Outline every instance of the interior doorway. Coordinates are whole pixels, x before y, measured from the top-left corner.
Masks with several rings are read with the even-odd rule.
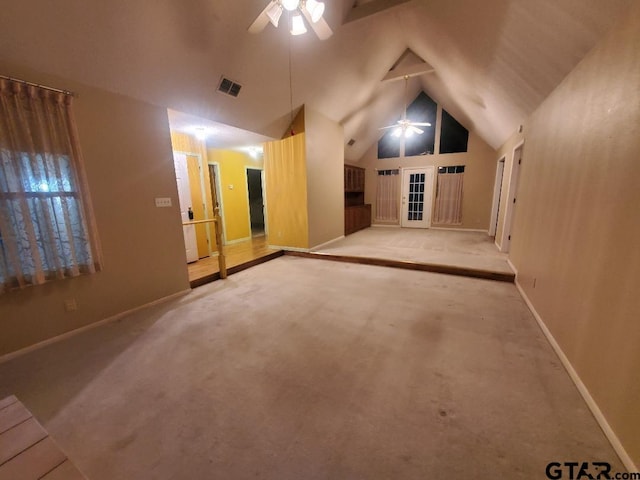
[[[255,168],[246,167],[247,180],[247,184],[249,207],[249,214],[251,237],[265,236],[264,194],[263,185],[263,170]]]
[[[489,231],[488,232],[489,236],[495,237],[499,218],[500,207],[500,203],[502,191],[505,162],[505,158],[503,157],[498,161],[497,166],[494,188],[494,191],[492,207],[492,211],[490,219]]]
[[[508,189],[508,195],[506,200],[504,225],[502,233],[501,246],[500,252],[508,252],[510,248],[510,244],[512,239],[512,229],[515,216],[517,195],[519,180],[520,170],[522,162],[523,148],[523,143],[521,143],[513,149],[513,159]]]
[[[431,225],[431,218],[433,202],[434,166],[402,169],[402,193],[401,226],[411,228],[429,228]]]

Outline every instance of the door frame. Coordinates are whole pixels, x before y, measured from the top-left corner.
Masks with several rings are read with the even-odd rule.
[[[219,205],[219,213],[221,220],[222,225],[221,231],[221,235],[223,246],[227,245],[226,234],[226,229],[224,225],[225,221],[223,197],[222,190],[221,175],[221,171],[220,167],[219,162],[213,161],[208,161],[207,168],[210,166],[214,167],[215,175],[215,184],[216,192],[218,196],[217,200]],[[213,205],[213,206],[215,210],[215,205]],[[214,254],[218,254],[215,251]],[[213,204],[213,197],[212,202]]]
[[[513,224],[514,214],[516,209],[515,206],[518,188],[521,165],[523,157],[524,145],[524,139],[514,147],[512,153],[512,167],[511,169],[505,208],[505,218],[502,232],[502,236],[500,246],[500,251],[504,253],[509,252],[511,240],[511,231]],[[516,154],[519,150],[519,157],[516,162]]]
[[[250,202],[248,182],[248,170],[257,170],[261,171],[261,184],[262,190],[263,212],[264,225],[265,239],[268,235],[267,208],[266,200],[265,183],[264,167],[254,166],[249,166],[245,165],[245,184],[247,187],[248,217],[249,233],[249,237],[253,239],[251,232],[251,219]]]
[[[432,223],[434,200],[434,186],[436,177],[435,174],[435,165],[427,165],[429,166],[413,167],[404,167],[400,168],[401,174],[400,203],[400,226],[403,228],[431,228]],[[428,212],[428,222],[427,226],[413,227],[403,225],[406,213],[405,210],[405,204],[403,200],[403,197],[405,193],[405,172],[409,172],[413,170],[426,172],[425,181],[425,193],[424,208],[423,212]],[[427,203],[427,184],[429,187],[429,199]],[[427,178],[430,174],[431,178],[431,182],[427,182]]]
[[[182,216],[186,215],[187,207],[182,203],[191,204],[191,196],[189,180],[187,154],[183,152],[173,151],[173,157],[174,171],[178,197],[178,205],[180,216],[182,230],[184,239],[184,247],[186,263],[192,263],[199,260],[195,225],[182,225],[189,219]],[[179,175],[182,179],[182,186],[178,181]],[[179,174],[185,173],[184,178]],[[193,245],[189,245],[191,240],[193,241]],[[188,195],[188,199],[183,198]],[[179,169],[184,171],[178,172]],[[189,253],[191,250],[191,256]]]
[[[506,160],[506,156],[502,156],[497,163],[492,206],[492,210],[490,218],[490,222],[488,232],[488,236],[495,236],[496,234],[500,208],[500,202],[504,177],[504,172]]]
[[[213,212],[209,212],[206,197],[206,188],[204,174],[205,165],[203,162],[203,157],[201,153],[182,150],[174,150],[174,152],[197,158],[199,169],[200,190],[203,201],[203,209],[205,218],[213,218]],[[209,257],[218,252],[212,248],[213,239],[210,224],[206,223],[205,226]]]

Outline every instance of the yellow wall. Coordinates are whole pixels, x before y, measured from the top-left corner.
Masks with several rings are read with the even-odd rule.
[[[247,153],[233,150],[224,150],[211,148],[207,152],[208,163],[217,163],[219,167],[221,191],[225,236],[227,243],[244,240],[251,237],[249,212],[248,193],[246,167],[262,168],[264,162],[261,158],[255,159]]]
[[[207,162],[207,152],[205,142],[199,140],[195,137],[181,132],[171,131],[171,140],[174,151],[190,154],[187,159],[187,164],[189,175],[191,194],[193,204],[194,220],[201,220],[213,218],[213,208],[212,195],[208,168],[206,168]],[[211,243],[211,250],[215,252],[216,248],[215,236],[213,226],[208,227],[211,235],[207,236],[207,225],[196,225],[196,233],[198,253],[198,257],[201,258],[209,256],[209,245],[207,241],[208,236]],[[197,161],[191,156],[200,156],[201,162],[204,167],[203,171],[205,191],[204,192],[204,202],[206,209],[206,216],[205,209],[202,204],[202,187],[200,181],[199,174],[196,170]]]
[[[469,131],[468,151],[464,153],[439,154],[398,158],[377,159],[377,142],[373,145],[356,165],[366,169],[365,178],[365,202],[372,204],[372,221],[376,216],[376,198],[377,176],[376,169],[395,169],[401,167],[444,166],[465,165],[462,216],[462,224],[455,227],[459,228],[488,230],[492,204],[497,158],[497,152],[474,133]],[[436,127],[436,137],[435,151],[439,151],[439,143],[442,107],[438,106],[438,119]]]
[[[640,466],[640,220],[638,213],[640,197],[640,6],[638,2],[627,16],[565,79],[524,124],[525,146],[521,168],[518,201],[514,221],[510,257],[518,271],[518,282],[627,452],[628,458]]]
[[[307,171],[305,149],[305,132],[285,139],[264,143],[264,168],[267,202],[267,223],[269,231],[268,239],[269,245],[299,249],[309,249],[309,237],[307,195]]]
[[[42,84],[58,86],[79,93],[74,103],[78,130],[105,268],[97,274],[62,280],[3,294],[0,303],[0,355],[43,341],[189,288],[186,263],[168,121],[166,109],[75,82],[0,62],[0,70],[4,74]],[[171,197],[174,206],[170,208],[156,208],[155,197]],[[78,311],[67,312],[64,307],[66,299],[76,299]]]

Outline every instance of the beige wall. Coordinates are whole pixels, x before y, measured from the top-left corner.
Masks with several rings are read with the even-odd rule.
[[[464,153],[439,154],[399,158],[377,159],[377,142],[372,146],[356,165],[366,169],[365,202],[372,204],[372,220],[376,217],[375,205],[377,178],[376,169],[394,169],[400,167],[442,166],[465,165],[462,224],[454,228],[479,229],[488,231],[489,219],[491,211],[496,167],[497,152],[473,132],[469,132],[468,151]],[[438,116],[435,151],[438,152],[441,121],[441,107],[438,105]]]
[[[344,189],[343,185],[344,169],[344,135],[342,126],[306,106],[305,111],[307,177],[307,193],[309,232],[309,244],[311,248],[335,239],[344,235]]]
[[[2,74],[72,90],[78,93],[75,106],[80,141],[104,259],[104,270],[94,275],[58,281],[5,294],[0,297],[0,355],[5,354],[189,288],[178,205],[168,121],[166,110],[128,98],[24,69],[14,65],[0,64]],[[172,197],[174,208],[155,208],[154,197]],[[75,299],[79,309],[74,312],[66,312],[64,306],[65,299]]]
[[[640,205],[640,4],[636,4],[623,22],[578,65],[525,123],[525,145],[511,249],[511,258],[518,271],[518,281],[586,387],[635,464],[640,466],[640,219],[637,212]]]

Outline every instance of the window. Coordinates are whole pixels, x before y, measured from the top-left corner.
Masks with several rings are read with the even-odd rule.
[[[456,225],[460,225],[462,221],[463,181],[465,166],[446,166],[438,168],[435,208],[434,209],[434,224]]]
[[[437,115],[437,104],[425,93],[421,92],[411,104],[407,107],[407,118],[415,122],[426,122],[431,123],[430,127],[421,127],[424,131],[422,135],[417,135],[404,139],[405,143],[405,156],[410,156],[429,155],[434,153],[434,147]],[[392,136],[393,129],[388,129],[378,142],[378,159],[400,157],[400,143],[403,138]]]
[[[442,127],[440,141],[440,154],[451,153],[456,153],[467,152],[468,140],[468,130],[464,127],[444,109],[442,111]]]
[[[0,86],[0,291],[43,283],[50,280],[71,277],[100,270],[97,243],[88,215],[88,200],[82,194],[81,182],[82,174],[78,144],[75,138],[70,95],[2,79]]]
[[[399,214],[398,202],[399,196],[399,169],[377,170],[376,210],[375,220],[379,222],[398,222]]]

